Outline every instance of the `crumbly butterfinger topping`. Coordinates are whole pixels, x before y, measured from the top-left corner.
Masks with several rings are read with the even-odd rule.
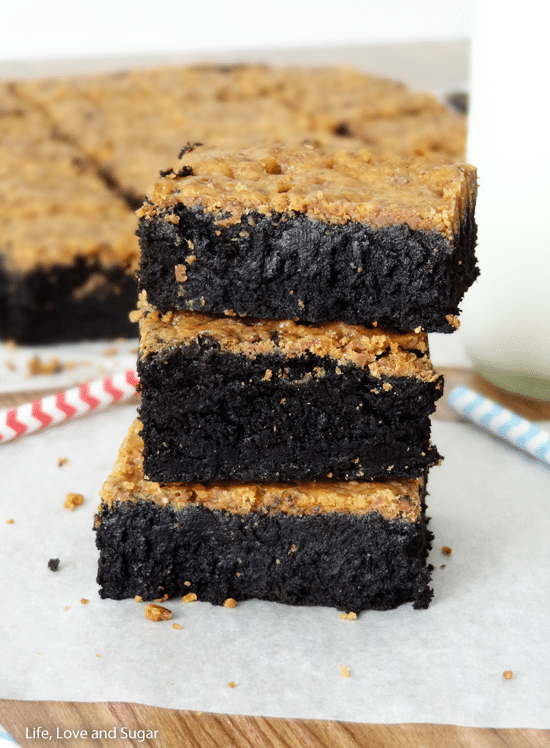
[[[226,482],[214,485],[173,483],[163,484],[147,480],[143,473],[143,441],[139,433],[143,425],[137,419],[132,426],[120,449],[113,471],[104,484],[101,493],[104,508],[118,503],[133,502],[152,502],[162,507],[181,509],[187,506],[203,506],[211,510],[220,510],[243,514],[252,512],[283,513],[293,515],[312,515],[327,512],[351,513],[361,515],[376,511],[386,519],[399,519],[405,521],[416,521],[421,512],[421,496],[425,478],[379,482],[336,481],[302,482],[291,484],[253,484]]]

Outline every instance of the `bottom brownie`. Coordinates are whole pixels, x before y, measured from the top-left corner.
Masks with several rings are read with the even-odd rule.
[[[198,599],[220,605],[228,598],[239,600],[255,598],[297,605],[325,605],[349,612],[367,609],[386,610],[411,601],[415,608],[427,608],[433,593],[429,586],[431,567],[425,564],[433,535],[427,528],[424,502],[426,479],[378,483],[338,482],[254,485],[225,483],[215,487],[198,484],[160,484],[143,480],[140,426],[136,421],[122,447],[113,472],[102,489],[102,504],[96,519],[96,540],[100,555],[98,577],[101,597],[122,599],[138,595],[147,600],[193,592]]]

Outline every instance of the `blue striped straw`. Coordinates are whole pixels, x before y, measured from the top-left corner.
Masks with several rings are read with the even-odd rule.
[[[453,389],[449,396],[449,404],[452,409],[467,419],[504,439],[542,461],[545,465],[550,465],[550,433],[480,394],[464,386],[460,386]]]
[[[8,744],[12,748],[17,748],[19,745],[11,735],[3,728],[0,723],[0,748],[8,748]]]

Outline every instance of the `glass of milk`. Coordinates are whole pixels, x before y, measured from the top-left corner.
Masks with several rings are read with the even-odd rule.
[[[468,161],[478,167],[479,189],[476,215],[479,228],[477,253],[482,274],[464,299],[462,321],[466,350],[475,369],[495,384],[519,394],[550,400],[550,130],[548,94],[548,79],[550,72],[550,45],[543,6],[533,0],[524,0],[511,10],[493,0],[477,0],[474,13],[468,152]]]

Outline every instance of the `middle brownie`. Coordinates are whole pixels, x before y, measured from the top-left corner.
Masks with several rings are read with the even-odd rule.
[[[402,334],[339,323],[309,326],[290,321],[237,319],[180,311],[163,314],[141,299],[141,338],[138,368],[142,397],[140,411],[144,449],[144,472],[149,480],[161,482],[238,480],[259,482],[332,479],[339,480],[373,480],[418,477],[441,458],[430,442],[430,416],[442,391],[443,379],[432,370],[425,333]]]

